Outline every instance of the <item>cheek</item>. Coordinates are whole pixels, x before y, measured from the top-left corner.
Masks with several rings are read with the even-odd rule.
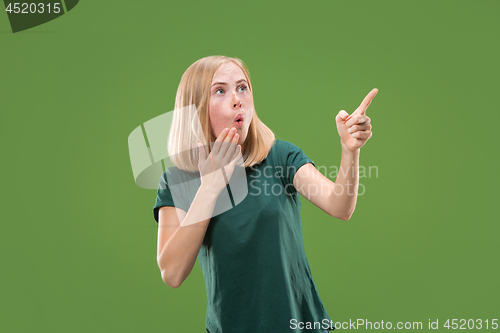
[[[249,127],[253,117],[254,113],[253,109],[252,112],[250,115],[248,120],[249,120],[247,123],[247,128]]]
[[[217,138],[224,128],[228,127],[228,118],[222,111],[222,107],[221,107],[220,103],[211,103],[210,105],[210,109],[209,113],[210,117],[210,123],[214,136]]]
[[[254,96],[249,96],[247,102],[250,108],[252,109],[254,108],[253,97]]]

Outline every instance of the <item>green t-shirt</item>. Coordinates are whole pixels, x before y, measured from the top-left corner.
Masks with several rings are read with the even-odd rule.
[[[292,329],[300,323],[322,323],[317,329],[301,331],[314,332],[323,332],[331,319],[326,311],[318,294],[304,249],[300,212],[301,208],[300,195],[293,186],[293,179],[296,171],[305,163],[313,163],[299,147],[286,141],[276,140],[266,159],[254,166],[245,169],[247,178],[248,194],[239,204],[217,216],[211,218],[198,258],[204,275],[207,294],[207,305],[206,328],[209,333],[253,332],[271,332],[275,333],[297,331]],[[168,169],[161,177],[156,202],[153,209],[154,217],[158,222],[158,209],[162,206],[175,206],[167,181]]]

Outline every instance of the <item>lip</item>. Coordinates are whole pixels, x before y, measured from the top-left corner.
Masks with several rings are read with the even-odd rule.
[[[235,117],[233,121],[234,125],[234,126],[239,128],[243,127],[244,119],[243,113],[242,115],[241,113],[239,114]],[[241,121],[239,122],[236,120],[241,119]]]

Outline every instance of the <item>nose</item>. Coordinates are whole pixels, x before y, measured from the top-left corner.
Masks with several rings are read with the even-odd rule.
[[[242,104],[240,99],[239,98],[236,94],[237,93],[233,93],[233,100],[232,102],[233,108],[241,108]]]

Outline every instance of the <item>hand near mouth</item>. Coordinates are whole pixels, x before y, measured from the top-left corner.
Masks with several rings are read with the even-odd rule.
[[[232,175],[237,162],[242,163],[241,145],[238,145],[239,134],[233,129],[226,128],[221,133],[215,142],[208,157],[206,148],[200,143],[198,144],[199,150],[199,157],[198,168],[200,172],[201,181],[202,185],[214,190],[214,193],[218,196],[226,186],[231,178]]]

